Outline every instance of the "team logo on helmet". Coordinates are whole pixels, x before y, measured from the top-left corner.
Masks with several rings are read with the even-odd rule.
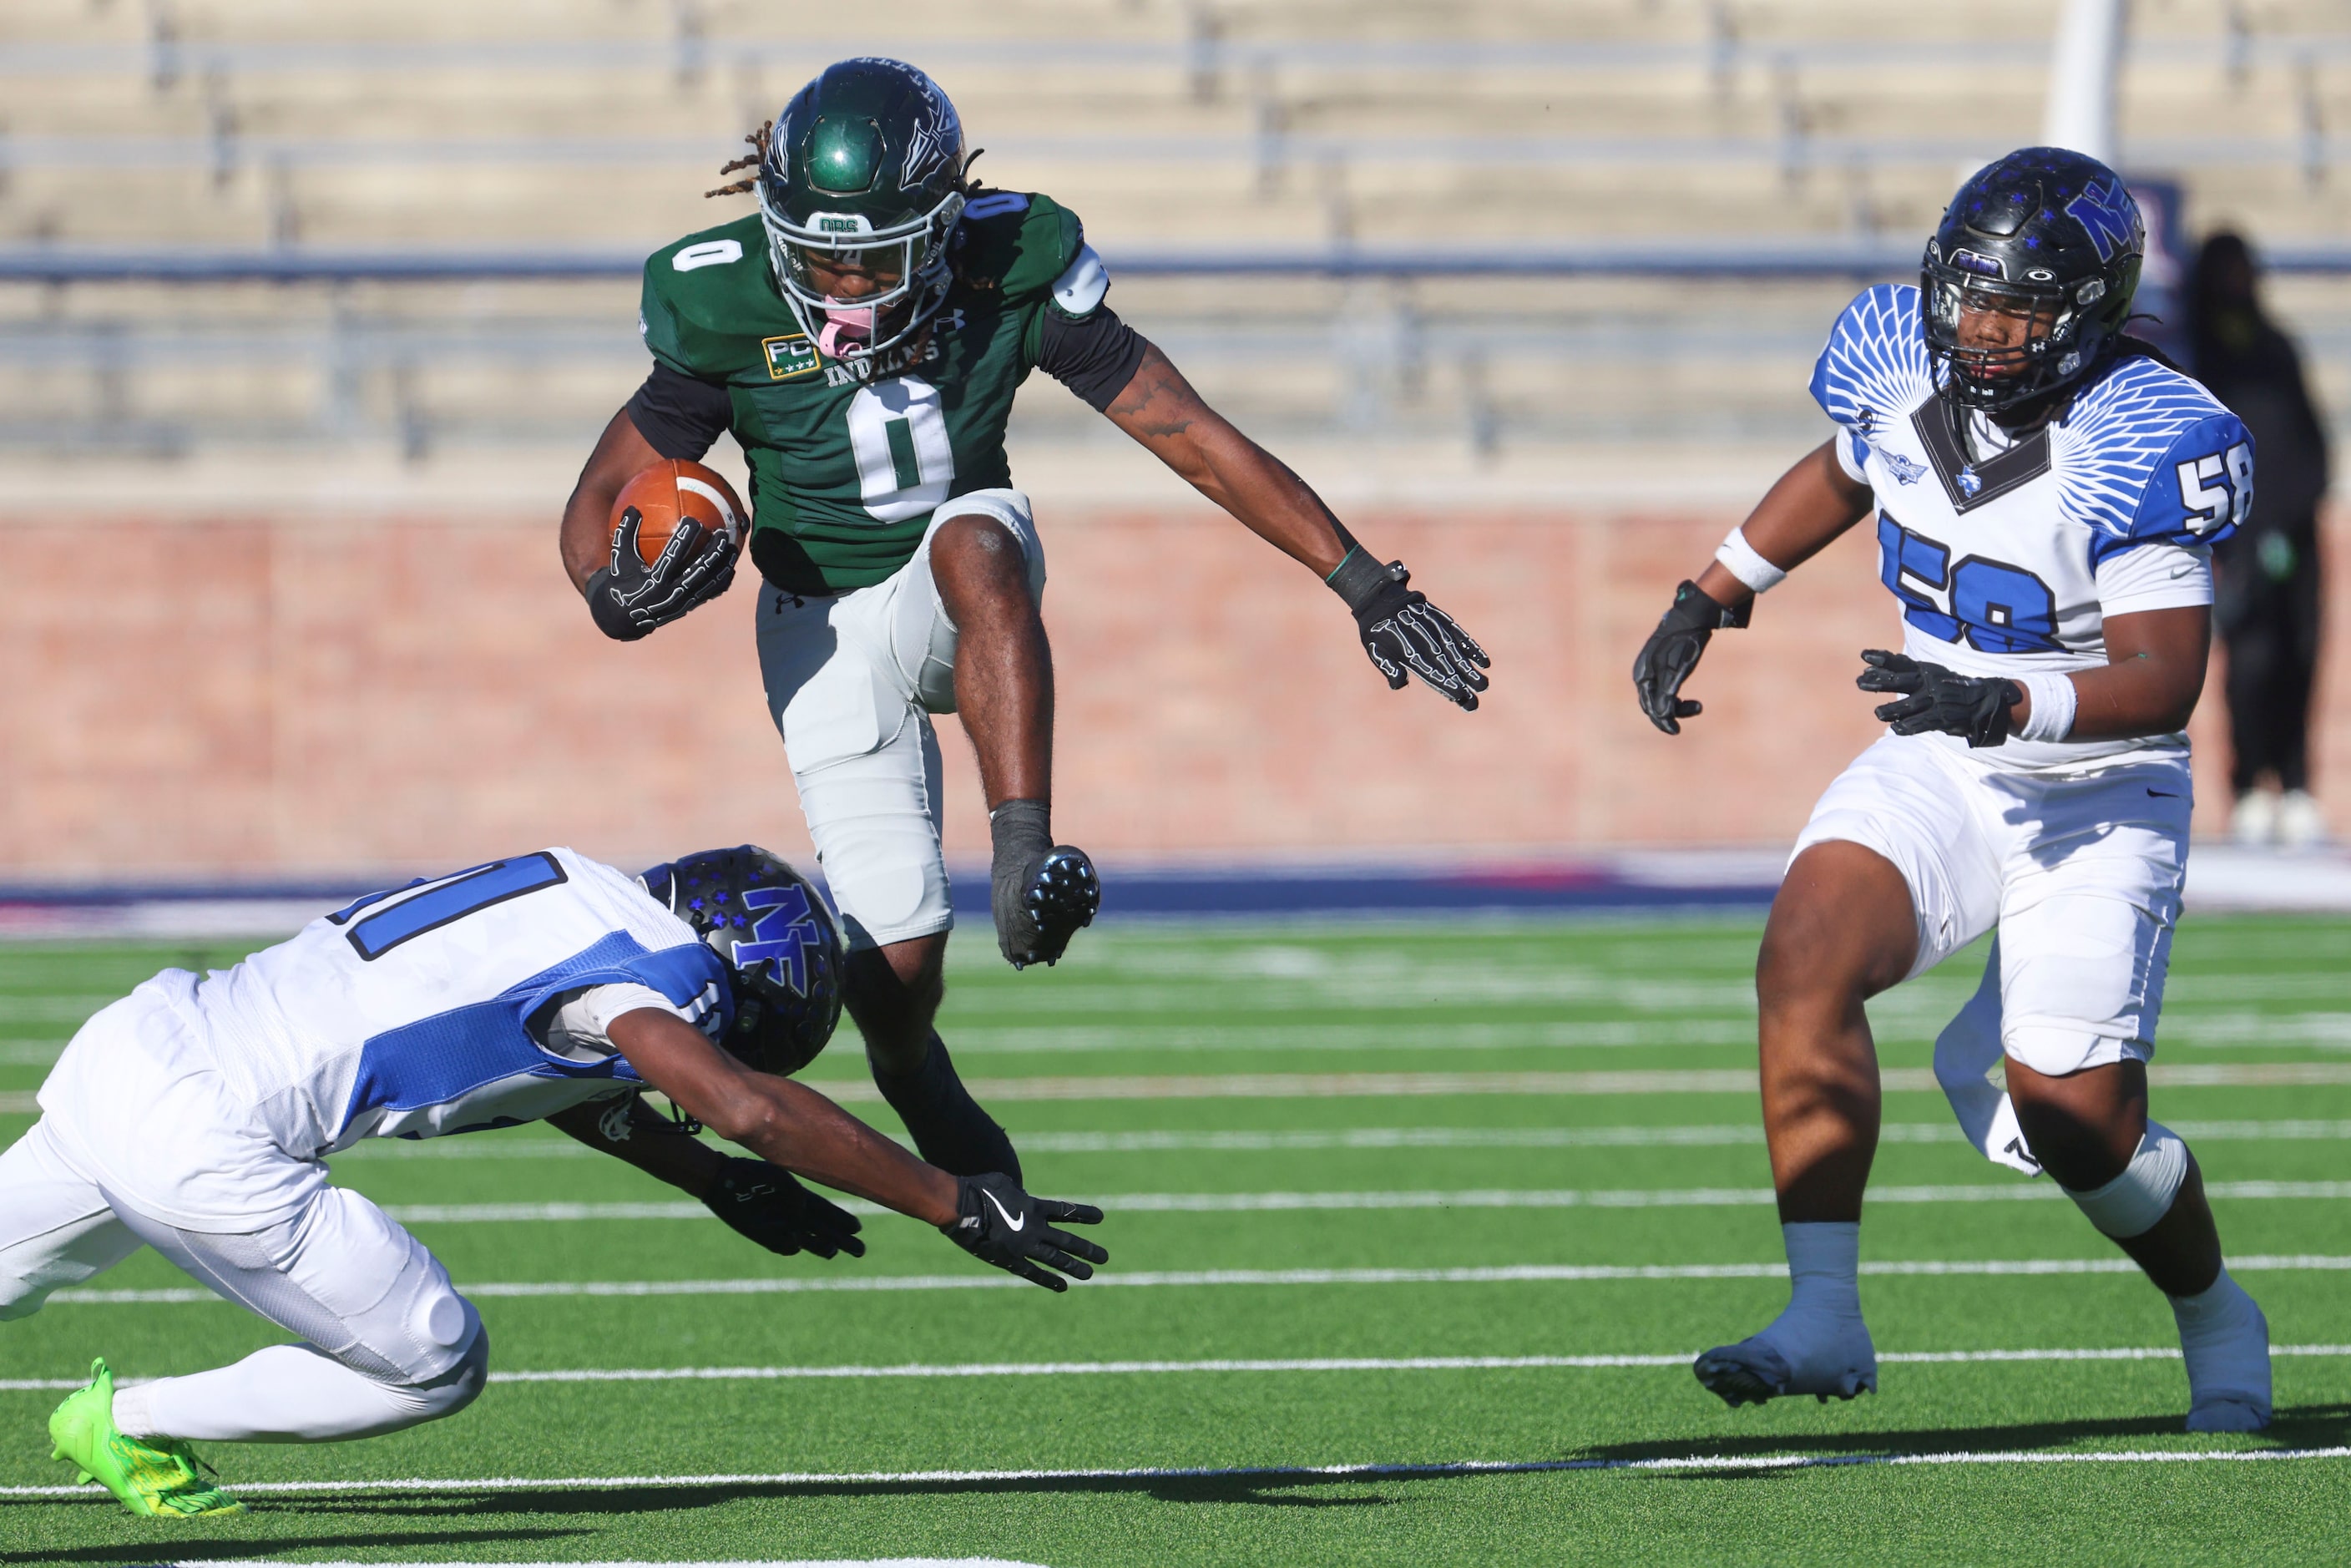
[[[801,996],[808,993],[811,958],[825,953],[831,935],[811,906],[806,888],[799,884],[746,889],[740,895],[744,907],[753,913],[750,939],[737,942],[733,952],[737,964],[746,969],[770,964],[776,979]]]
[[[2135,202],[2119,183],[2109,180],[2094,183],[2066,204],[2064,212],[2081,225],[2093,244],[2102,263],[2111,260],[2116,252],[2128,246],[2139,226],[2139,214]]]

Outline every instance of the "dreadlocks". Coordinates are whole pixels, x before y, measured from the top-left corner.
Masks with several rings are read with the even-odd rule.
[[[742,139],[754,149],[751,154],[732,160],[722,166],[720,172],[726,174],[747,169],[755,170],[765,161],[775,122],[771,119]],[[758,177],[755,173],[750,177],[728,183],[705,192],[705,198],[748,193],[756,188]]]

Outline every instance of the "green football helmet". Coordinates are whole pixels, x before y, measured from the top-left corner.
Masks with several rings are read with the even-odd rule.
[[[804,331],[829,358],[881,353],[912,337],[941,308],[953,278],[948,245],[966,202],[964,143],[959,119],[950,100],[925,73],[898,60],[862,57],[831,65],[794,96],[772,128],[759,168],[756,192],[778,282]],[[835,297],[823,286],[845,268],[879,285],[870,293]]]

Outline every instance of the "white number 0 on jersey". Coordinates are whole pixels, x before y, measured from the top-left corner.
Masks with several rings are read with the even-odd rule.
[[[2250,444],[2241,443],[2225,451],[2176,465],[2181,501],[2189,515],[2187,525],[2190,531],[2199,535],[2227,521],[2241,527],[2248,519],[2252,498],[2252,452]]]
[[[939,389],[917,376],[906,375],[860,389],[845,411],[851,442],[859,475],[862,506],[877,522],[890,524],[918,517],[937,507],[949,497],[954,476],[954,460]]]

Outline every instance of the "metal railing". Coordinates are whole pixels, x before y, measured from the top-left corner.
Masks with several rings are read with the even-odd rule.
[[[596,283],[482,278],[453,293],[454,273],[401,279],[273,276],[266,297],[242,285],[184,284],[162,296],[76,282],[53,309],[40,289],[1,298],[0,386],[0,449],[168,457],[207,447],[295,449],[376,444],[420,460],[444,449],[588,443],[647,369],[622,272]],[[1604,278],[1510,283],[1507,302],[1392,273],[1287,288],[1280,303],[1213,286],[1134,284],[1125,308],[1217,404],[1270,437],[1335,434],[1368,439],[1434,439],[1476,449],[1577,441],[1684,442],[1802,439],[1820,421],[1804,390],[1812,360],[1848,285],[1813,273],[1767,278],[1715,274],[1657,291]],[[2297,323],[2331,409],[2351,414],[2351,292],[2325,284],[2323,308]],[[1020,402],[1024,441],[1114,439],[1081,404],[1040,377]]]
[[[1196,98],[1211,100],[1236,82],[1282,70],[1439,73],[1606,73],[1635,69],[1696,70],[1717,79],[1787,69],[1907,69],[1971,71],[1991,67],[2046,68],[2050,37],[1917,39],[1769,38],[1745,33],[1727,7],[1716,6],[1705,37],[1687,40],[1252,38],[1238,37],[1207,7],[1196,7],[1181,37],[1123,40],[1057,37],[876,39],[866,51],[917,60],[929,68],[981,67],[1171,69],[1184,73]],[[437,70],[535,72],[650,68],[689,79],[729,70],[784,66],[813,69],[840,57],[844,46],[835,41],[710,36],[689,5],[676,8],[677,26],[665,37],[594,39],[566,37],[465,40],[211,40],[186,37],[168,7],[156,6],[142,43],[16,42],[0,46],[0,77],[94,75],[142,77],[160,91],[204,76],[304,75],[325,71],[376,76]],[[2254,28],[2232,9],[2232,24],[2213,36],[2136,37],[2124,47],[2125,65],[2210,65],[2226,73],[2351,59],[2351,33],[2271,34]]]
[[[1562,278],[1590,277],[1671,279],[1909,278],[1919,262],[1920,240],[1845,235],[1823,240],[1671,238],[1498,247],[1467,245],[1445,252],[1372,245],[1120,252],[1111,261],[1118,277],[1137,278],[1267,277],[1426,280],[1474,277]],[[653,246],[455,250],[321,247],[177,248],[54,244],[0,246],[0,284],[239,283],[451,282],[636,278]],[[2265,244],[2260,252],[2266,270],[2288,275],[2351,276],[2351,239]]]

